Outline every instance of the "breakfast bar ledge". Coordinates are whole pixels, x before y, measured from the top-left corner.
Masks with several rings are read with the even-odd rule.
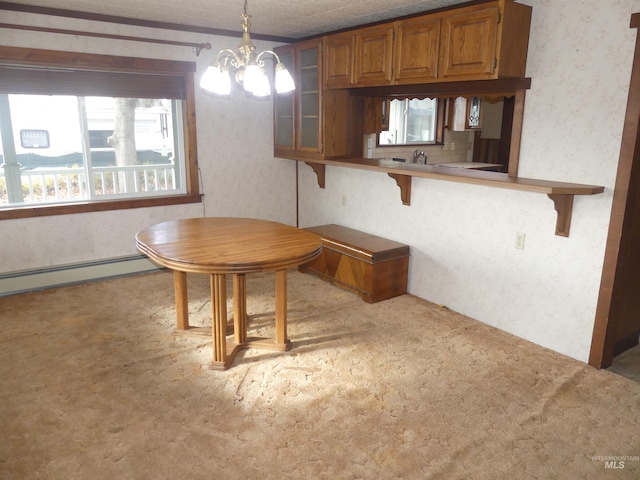
[[[357,159],[294,159],[298,161],[303,161],[312,168],[316,174],[319,187],[325,188],[325,170],[327,165],[384,172],[394,179],[400,189],[401,199],[404,205],[410,205],[412,177],[418,177],[457,182],[530,192],[546,194],[553,202],[557,215],[555,235],[568,237],[570,228],[574,195],[594,195],[604,192],[604,186],[578,184],[516,177],[512,177],[505,173],[500,173],[456,168],[444,166],[410,164],[388,160],[359,158]]]

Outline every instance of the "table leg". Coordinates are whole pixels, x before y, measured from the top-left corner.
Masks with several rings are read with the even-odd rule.
[[[281,351],[285,351],[289,349],[291,345],[287,337],[287,269],[276,271],[275,278],[276,278],[275,299],[275,338],[255,337],[247,337],[246,308],[246,278],[244,274],[234,274],[234,316],[235,338],[234,349],[228,356],[227,362],[232,363],[237,351],[248,348],[252,348]]]
[[[213,365],[225,368],[227,359],[226,350],[227,308],[226,303],[226,279],[224,274],[211,274],[212,322],[213,352]]]
[[[287,269],[276,271],[275,275],[276,279],[275,296],[275,313],[276,333],[275,344],[288,344],[287,335]]]
[[[187,287],[186,272],[174,270],[174,283],[175,299],[177,322],[177,330],[186,330],[189,328],[188,307],[188,300]]]
[[[247,338],[247,326],[246,303],[246,274],[234,274],[233,279],[234,314],[234,338],[236,344],[242,344],[246,342]]]

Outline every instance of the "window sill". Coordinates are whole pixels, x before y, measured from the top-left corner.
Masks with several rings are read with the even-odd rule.
[[[504,173],[500,173],[432,165],[420,165],[373,159],[315,160],[293,159],[299,161],[305,161],[316,173],[320,189],[325,187],[325,171],[326,165],[383,172],[395,180],[400,189],[401,200],[404,205],[410,205],[411,197],[411,183],[413,177],[419,177],[499,188],[546,194],[554,202],[554,207],[557,212],[556,235],[568,237],[570,228],[573,200],[575,195],[593,195],[603,193],[604,186],[587,185],[532,179],[511,177]]]
[[[27,204],[4,209],[0,209],[0,220],[27,218],[58,215],[72,214],[116,210],[162,206],[195,203],[202,202],[201,195],[197,194],[187,194],[185,195],[177,195],[157,197],[149,197],[133,199],[111,200],[57,204],[53,205],[49,204]]]

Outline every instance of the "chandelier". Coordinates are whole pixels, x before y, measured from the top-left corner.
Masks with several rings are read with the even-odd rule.
[[[199,84],[204,89],[215,94],[229,96],[231,91],[231,70],[233,70],[235,81],[243,87],[245,91],[257,97],[265,97],[271,95],[271,88],[269,79],[265,72],[263,57],[268,54],[273,56],[276,62],[275,73],[275,89],[278,94],[295,90],[295,85],[292,76],[275,52],[266,50],[256,55],[256,48],[253,44],[250,37],[250,21],[251,15],[247,15],[247,0],[244,1],[244,12],[241,16],[242,39],[237,52],[230,49],[223,49],[218,54],[215,61],[206,69]]]

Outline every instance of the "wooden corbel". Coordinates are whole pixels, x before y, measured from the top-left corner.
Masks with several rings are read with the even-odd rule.
[[[325,188],[325,164],[321,164],[310,162],[304,162],[312,168],[316,175],[319,187],[323,189]]]
[[[389,176],[395,180],[401,192],[401,198],[403,205],[409,206],[411,199],[411,176],[402,174],[388,173]]]
[[[557,221],[555,235],[568,237],[571,223],[572,207],[574,198],[574,194],[548,194],[548,196],[554,203],[554,207],[557,213]]]

